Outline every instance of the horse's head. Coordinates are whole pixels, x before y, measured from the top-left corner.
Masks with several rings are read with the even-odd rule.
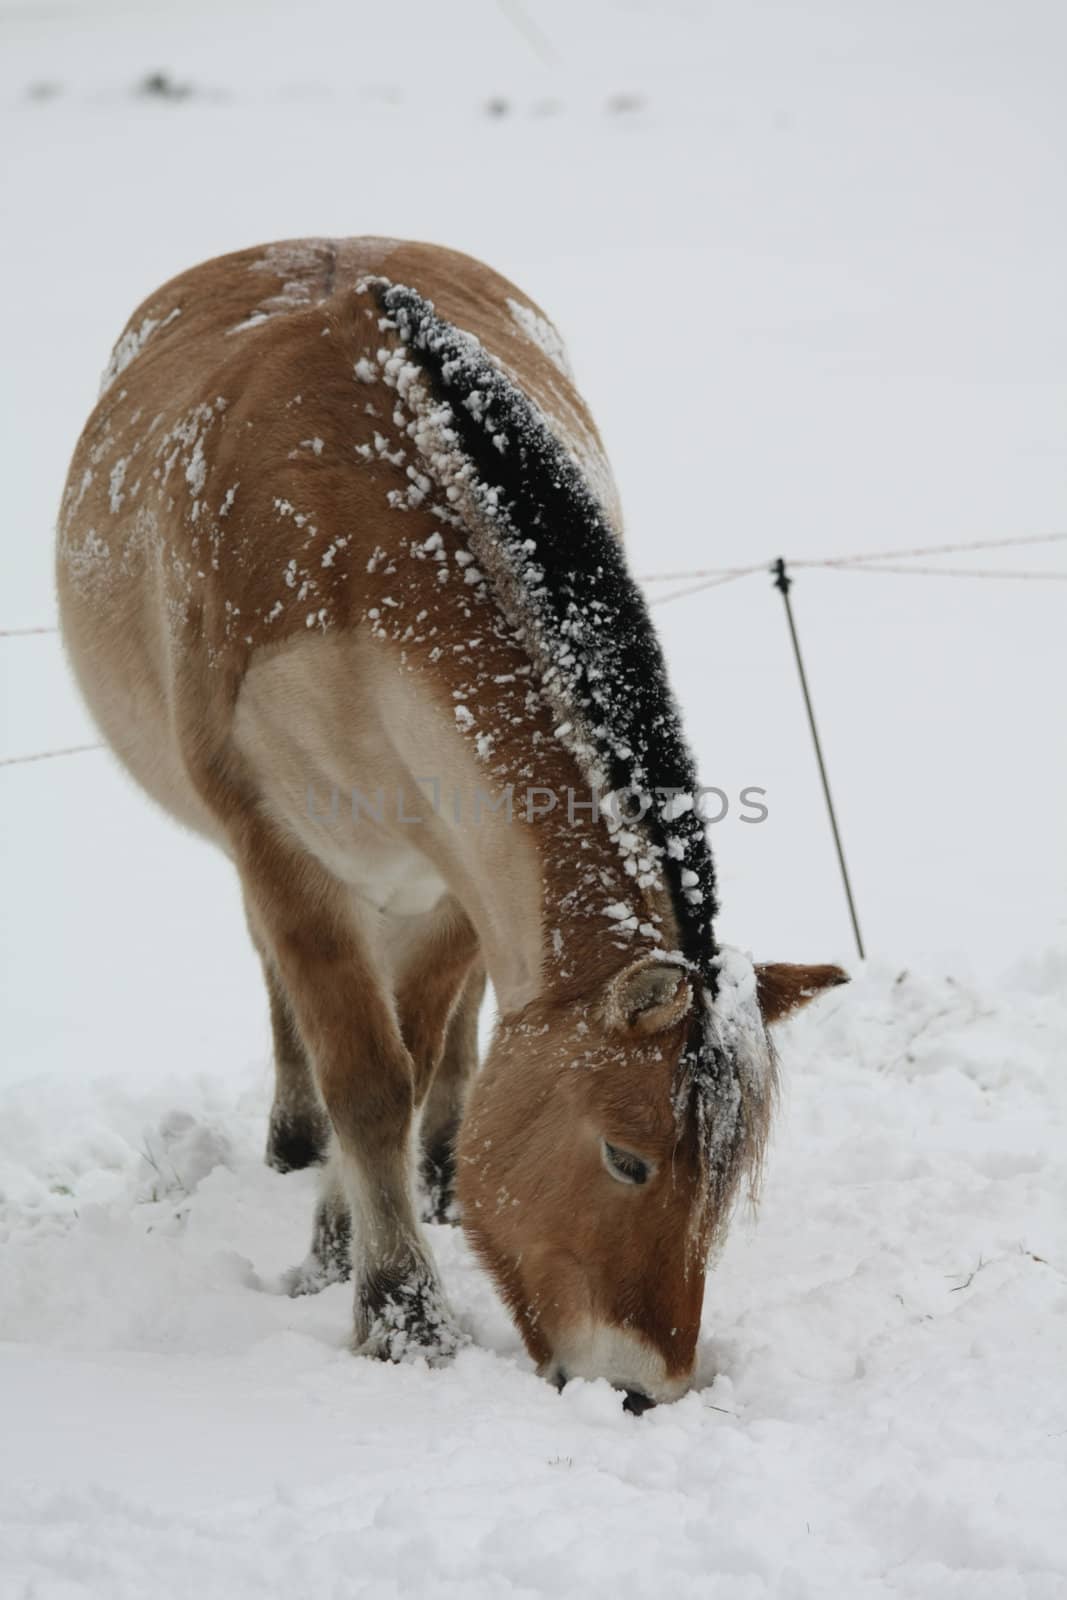
[[[562,1386],[571,1377],[604,1378],[627,1393],[627,1408],[636,1411],[683,1394],[692,1380],[709,1247],[724,1224],[739,1178],[754,1179],[773,1103],[775,1074],[767,1027],[827,987],[847,980],[837,967],[742,966],[702,1019],[699,986],[680,966],[652,958],[636,961],[607,980],[594,1000],[541,998],[501,1024],[472,1093],[459,1144],[458,1185],[464,1228],[508,1303],[542,1375]],[[719,1042],[726,1076],[720,1089],[702,1092],[685,1071],[695,1027],[707,1026]]]

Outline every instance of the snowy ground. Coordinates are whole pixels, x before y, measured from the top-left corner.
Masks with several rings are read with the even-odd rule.
[[[1067,1594],[1065,1357],[1067,1009],[1063,584],[808,573],[794,591],[873,962],[783,1041],[788,1089],[759,1223],[738,1225],[709,1287],[698,1393],[637,1420],[602,1386],[542,1386],[457,1234],[435,1230],[437,1258],[477,1342],[448,1373],[374,1367],[345,1354],[346,1291],[293,1303],[269,1290],[305,1249],[313,1180],[270,1174],[260,1162],[269,1079],[265,1008],[226,866],[153,813],[100,753],[0,771],[0,1040],[0,1597],[46,1597],[715,1595],[715,1600],[916,1597],[1047,1600]],[[348,6],[70,1],[0,7],[4,500],[0,629],[51,621],[50,531],[67,458],[113,340],[135,302],[170,273],[218,251],[289,234],[370,232],[432,237],[484,256],[538,297],[562,325],[617,468],[639,572],[1049,532],[1067,528],[1067,228],[1062,9],[1048,3],[586,4]],[[717,827],[727,937],[764,957],[850,961],[849,941],[777,595],[757,576],[658,613],[706,782],[768,789],[768,823]],[[0,641],[0,757],[92,739],[52,637]],[[1063,545],[964,558],[982,568],[1064,570]],[[154,70],[192,91],[182,98],[133,92]]]
[[[432,1229],[447,1285],[477,1341],[448,1372],[378,1366],[346,1354],[347,1289],[295,1302],[270,1292],[277,1275],[303,1253],[312,1194],[310,1175],[282,1178],[262,1166],[262,1072],[192,1073],[149,1090],[124,1080],[9,1090],[0,1138],[7,1238],[2,1292],[5,1451],[0,1467],[0,1593],[31,1597],[354,1596],[714,1595],[719,1600],[905,1597],[1056,1600],[1067,1591],[1065,1258],[1067,1083],[1055,1067],[1067,1044],[1063,960],[1023,967],[995,995],[878,966],[788,1038],[789,1099],[758,1227],[738,1227],[710,1288],[697,1393],[637,1420],[604,1384],[571,1384],[559,1397],[537,1377],[455,1230]]]

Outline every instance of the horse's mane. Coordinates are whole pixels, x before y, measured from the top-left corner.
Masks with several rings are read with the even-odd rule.
[[[449,405],[456,441],[485,490],[482,503],[526,616],[509,618],[533,645],[547,696],[569,720],[580,751],[613,792],[625,792],[624,809],[647,806],[641,823],[673,902],[682,954],[714,993],[717,983],[713,921],[717,906],[714,865],[697,808],[697,769],[684,737],[663,654],[641,591],[629,572],[620,542],[584,475],[531,399],[490,357],[478,341],[438,316],[433,305],[408,286],[380,286],[378,300],[427,376],[435,396]],[[671,790],[675,798],[664,800],[655,790]]]
[[[462,497],[486,530],[476,554],[494,581],[501,607],[539,670],[542,691],[561,717],[560,733],[596,785],[645,804],[638,853],[653,870],[639,881],[666,883],[675,914],[681,958],[702,991],[681,1066],[678,1106],[695,1106],[717,1228],[721,1226],[742,1170],[758,1165],[774,1075],[765,1041],[740,1040],[735,1008],[724,993],[727,1017],[715,1015],[725,965],[712,927],[718,907],[714,864],[699,811],[695,762],[687,745],[660,643],[639,588],[628,570],[621,544],[587,479],[534,402],[471,334],[449,323],[415,289],[378,279],[372,284],[385,324],[399,334],[405,359],[421,369],[436,403],[428,456],[461,455]],[[631,829],[616,830],[625,850]]]

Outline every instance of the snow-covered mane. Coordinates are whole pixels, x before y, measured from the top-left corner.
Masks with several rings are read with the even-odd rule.
[[[613,824],[618,844],[632,855],[626,869],[644,885],[665,883],[674,908],[682,960],[697,990],[694,1018],[680,1068],[678,1111],[694,1110],[707,1173],[711,1210],[721,1228],[742,1173],[757,1167],[773,1094],[774,1065],[757,1007],[753,968],[717,946],[713,923],[718,908],[714,865],[697,805],[697,779],[660,645],[642,595],[627,567],[620,541],[583,473],[533,401],[474,336],[439,317],[432,303],[410,287],[378,280],[373,284],[384,328],[395,329],[403,348],[390,354],[393,383],[411,402],[415,397],[412,365],[425,376],[432,398],[412,432],[424,461],[463,516],[478,564],[491,576],[498,601],[539,671],[541,690],[559,718],[558,734],[603,796],[612,793],[626,816],[641,812],[640,831]]]
[[[671,891],[683,957],[715,993],[718,980],[713,920],[717,907],[714,866],[697,809],[695,764],[684,738],[661,647],[640,590],[628,570],[620,542],[577,464],[527,394],[511,380],[474,337],[439,317],[432,304],[408,286],[382,284],[378,300],[450,415],[434,417],[439,432],[447,426],[470,468],[464,487],[490,528],[495,560],[485,562],[494,576],[503,577],[501,604],[539,668],[542,692],[561,717],[560,734],[605,798],[613,794],[624,817],[643,812],[641,853]]]

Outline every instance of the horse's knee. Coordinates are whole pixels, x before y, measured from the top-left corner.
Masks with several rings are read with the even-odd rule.
[[[379,1060],[375,1062],[362,1060],[357,1067],[337,1062],[328,1064],[319,1079],[320,1092],[342,1148],[351,1154],[367,1159],[379,1152],[393,1152],[407,1142],[415,1107],[412,1070],[405,1060]]]

